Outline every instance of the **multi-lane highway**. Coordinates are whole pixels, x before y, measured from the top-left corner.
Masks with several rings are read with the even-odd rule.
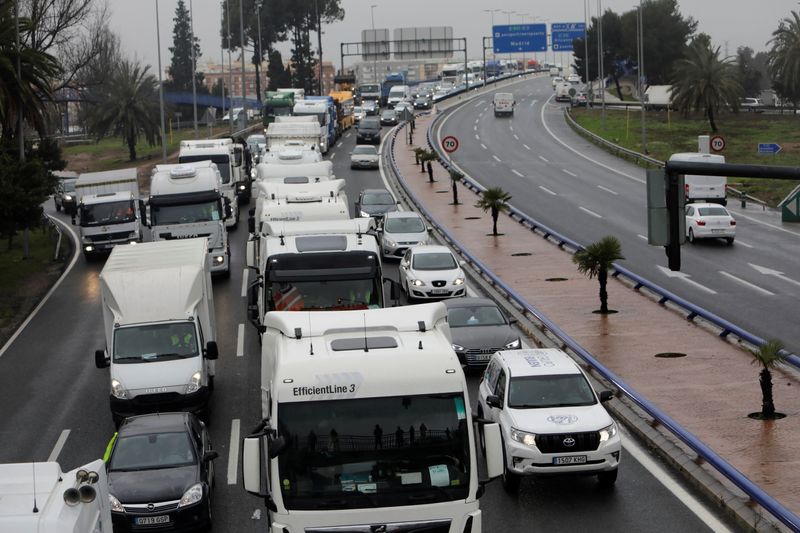
[[[67,469],[100,457],[114,430],[108,406],[108,371],[95,369],[93,351],[104,346],[98,278],[103,262],[86,263],[79,255],[66,277],[12,344],[0,356],[0,462],[59,460]],[[624,455],[616,488],[608,491],[599,490],[593,478],[563,478],[533,482],[524,480],[519,496],[506,495],[499,482],[490,485],[480,504],[484,511],[484,531],[493,532],[539,529],[641,531],[721,531],[736,527],[717,514],[626,434]],[[230,279],[213,281],[220,350],[210,422],[213,443],[220,456],[216,464],[216,483],[213,510],[216,532],[266,531],[264,502],[243,492],[239,460],[240,439],[259,421],[260,351],[255,332],[245,319],[245,289],[248,277],[242,264],[247,228],[243,223],[231,236],[232,272]],[[383,186],[381,172],[349,170],[349,153],[355,143],[355,134],[349,131],[329,153],[337,176],[346,178],[348,196],[353,200],[361,188]],[[514,169],[531,176],[540,174],[544,168],[566,168],[567,155],[542,152],[552,159],[547,163],[527,152],[502,151],[495,140],[497,158],[509,160],[488,174],[473,172],[478,179],[501,179],[498,169]],[[485,114],[458,128],[486,136],[506,134],[510,123],[496,121]],[[580,178],[554,173],[540,185],[569,198],[568,187],[559,187],[559,180]],[[540,103],[530,104],[539,82],[532,82],[518,98],[533,114]],[[512,122],[532,137],[542,136],[533,125],[523,126],[524,110]],[[548,192],[537,198],[536,215],[552,201]],[[479,376],[469,374],[470,392],[474,398]],[[707,247],[706,254],[728,253],[732,250]],[[385,275],[396,278],[396,263],[387,266]],[[621,180],[617,183],[604,183],[608,188],[636,184]],[[570,220],[557,222],[567,229],[576,225]],[[520,199],[524,186],[510,191]],[[68,227],[67,217],[51,212]],[[468,106],[478,114],[486,106]],[[583,204],[589,201],[582,196],[572,201]],[[478,161],[463,161],[471,170]],[[447,127],[453,129],[460,114]],[[579,210],[568,218],[579,218]]]
[[[620,262],[636,273],[764,338],[781,340],[796,353],[800,349],[800,330],[796,325],[796,303],[800,297],[800,266],[796,260],[800,229],[781,223],[777,214],[752,205],[743,211],[735,200],[728,205],[737,221],[736,244],[729,246],[721,240],[682,246],[682,271],[677,274],[666,269],[664,249],[647,245],[647,221],[644,170],[610,155],[576,134],[564,121],[562,105],[554,102],[550,79],[540,77],[514,84],[501,90],[514,92],[517,104],[513,118],[494,118],[491,107],[491,93],[474,99],[451,112],[439,125],[438,136],[457,134],[462,144],[453,158],[457,165],[484,186],[500,186],[513,195],[511,203],[534,218],[573,240],[586,245],[608,235],[615,235],[621,242],[626,260]]]

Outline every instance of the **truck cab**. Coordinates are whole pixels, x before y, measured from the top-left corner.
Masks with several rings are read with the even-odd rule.
[[[201,161],[211,161],[216,164],[221,177],[223,194],[230,200],[232,216],[225,220],[225,225],[233,231],[237,228],[239,217],[238,213],[240,202],[245,204],[249,202],[251,191],[251,177],[247,175],[245,167],[243,146],[230,139],[194,140],[181,141],[178,163],[191,163]]]

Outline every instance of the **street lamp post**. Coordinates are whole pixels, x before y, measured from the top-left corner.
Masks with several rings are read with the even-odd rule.
[[[261,103],[261,86],[260,82],[262,77],[262,45],[261,26],[260,21],[261,17],[262,1],[258,0],[256,5],[257,9],[257,21],[258,43],[258,52],[257,56],[258,60],[258,64],[256,68],[258,74],[257,77],[257,100]]]
[[[245,130],[247,123],[247,118],[246,84],[245,67],[245,38],[243,22],[243,0],[239,0],[239,15],[240,33],[241,55],[241,75],[242,97],[242,111],[240,117],[240,129]]]
[[[21,65],[20,35],[19,30],[19,2],[14,2],[15,26],[15,47],[16,57],[17,83],[22,84]],[[19,97],[18,122],[19,148],[19,161],[25,161],[24,142],[24,125],[22,96],[20,91]],[[162,131],[163,129],[163,103],[162,105]]]
[[[166,137],[163,90],[162,75],[161,53],[160,44],[160,34],[159,17],[158,0],[155,1],[156,12],[156,22],[157,40],[158,62],[159,95],[160,99],[160,119],[161,129],[162,151],[162,157],[163,163],[166,163],[167,158]]]
[[[190,40],[191,50],[192,72],[192,84],[193,104],[194,138],[198,138],[198,127],[197,104],[196,81],[196,67],[195,44],[195,38],[193,30],[193,13],[192,0],[190,0]]]
[[[598,61],[599,83],[599,88],[601,95],[601,127],[605,129],[605,89],[604,76],[603,53],[602,21],[603,12],[602,11],[602,4],[601,0],[597,0],[598,10]]]
[[[523,73],[527,71],[527,67],[526,54],[524,50],[523,49],[522,58],[523,65],[522,69]],[[523,13],[518,13],[518,15],[520,15],[522,19],[522,23],[524,26],[526,22],[525,18],[531,15]]]
[[[638,84],[637,83],[639,94],[641,118],[641,133],[642,153],[647,154],[646,128],[645,119],[644,84],[644,53],[643,30],[643,16],[641,0],[637,8],[637,40],[638,66],[637,70]]]
[[[374,4],[370,5],[371,12],[371,17],[373,36],[373,72],[374,80],[375,84],[379,83],[377,71],[377,40],[375,32],[374,13],[374,8],[378,6]]]
[[[234,106],[233,101],[233,82],[232,69],[231,46],[230,19],[229,0],[224,0],[226,12],[226,16],[227,44],[229,68],[228,70],[229,76],[229,96],[230,102],[228,107],[229,109],[228,113],[229,117],[229,132],[232,137],[233,131],[233,110]]]
[[[589,68],[588,49],[588,4],[589,0],[584,0],[584,43],[585,47],[584,64],[584,80],[586,84],[590,84]]]

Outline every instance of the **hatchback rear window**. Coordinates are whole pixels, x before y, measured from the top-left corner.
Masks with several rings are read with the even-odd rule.
[[[729,214],[725,208],[721,207],[707,207],[703,208],[698,208],[698,214],[701,216],[729,216]]]

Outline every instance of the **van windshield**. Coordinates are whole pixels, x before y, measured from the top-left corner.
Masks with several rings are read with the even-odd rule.
[[[199,355],[197,338],[194,323],[186,321],[121,327],[114,330],[113,343],[113,361],[120,364],[133,363],[143,363],[168,360],[190,358]]]
[[[423,503],[429,504],[466,499],[469,490],[470,470],[470,445],[464,397],[459,393],[279,403],[278,409],[278,432],[289,444],[279,457],[279,477],[284,504],[288,510],[327,510],[402,506]],[[295,396],[309,394],[304,387],[295,387]]]

